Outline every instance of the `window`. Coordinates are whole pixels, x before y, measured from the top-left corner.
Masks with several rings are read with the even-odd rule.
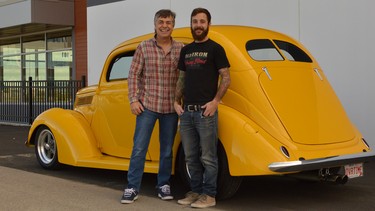
[[[27,54],[22,56],[23,63],[22,64],[24,71],[25,78],[22,79],[27,81],[30,76],[34,80],[46,80],[46,66],[45,53],[41,53],[37,54]]]
[[[312,61],[312,60],[303,50],[291,43],[290,43],[283,41],[277,40],[273,40],[282,52],[287,58],[288,60],[293,61],[302,62],[306,62],[311,63]]]
[[[22,35],[16,38],[4,39],[0,39],[0,80],[11,81],[28,80],[29,76],[34,80],[68,80],[73,79],[73,58],[71,30],[61,30],[63,31],[47,32],[38,34]]]
[[[110,71],[108,71],[107,76],[107,81],[118,80],[123,79],[127,79],[128,77],[129,72],[130,68],[134,53],[134,52],[135,51],[120,55],[113,60],[111,65],[110,66]]]
[[[9,55],[19,54],[21,53],[20,48],[21,44],[20,43],[20,38],[12,38],[10,39],[0,40],[0,56],[4,56]]]
[[[3,75],[1,78],[5,81],[20,81],[22,77],[21,70],[21,56],[8,56],[6,57],[0,58],[1,61],[2,59],[2,62],[0,62],[2,70],[3,70]]]
[[[257,61],[280,61],[284,60],[274,45],[270,40],[264,39],[260,39],[258,40],[251,40],[246,43],[246,49],[251,58]]]
[[[44,34],[37,34],[39,35],[34,35],[23,37],[22,40],[23,44],[22,45],[22,52],[25,53],[33,53],[41,51],[45,51],[45,43]]]
[[[47,53],[48,65],[47,76],[47,80],[69,80],[71,79],[72,71],[72,52],[73,51],[70,50],[66,51],[59,51],[51,52]]]
[[[70,32],[68,31],[63,31],[59,32],[47,33],[47,50],[56,50],[67,49],[72,48],[72,37]]]
[[[271,40],[265,39],[259,39],[257,40],[251,40],[246,43],[246,49],[251,58],[257,61],[281,61],[285,59],[283,57],[272,42]],[[283,41],[277,40],[273,40],[274,42],[281,51],[284,56],[290,61],[302,62],[306,62],[311,63],[312,59],[301,49],[295,45],[291,43]]]

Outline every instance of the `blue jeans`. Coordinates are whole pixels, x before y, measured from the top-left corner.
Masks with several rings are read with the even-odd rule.
[[[160,187],[166,184],[169,184],[169,180],[171,175],[172,165],[172,149],[177,129],[178,116],[176,113],[164,114],[158,113],[145,109],[141,114],[136,117],[136,126],[133,141],[134,143],[127,177],[128,181],[127,188],[133,188],[139,191],[140,189],[142,178],[144,171],[145,159],[153,129],[157,120],[159,120],[159,138],[160,146],[159,169],[157,179],[157,187]]]
[[[196,193],[202,194],[206,194],[212,197],[215,197],[217,192],[217,180],[218,168],[217,149],[218,137],[217,129],[218,125],[217,118],[218,113],[216,112],[214,116],[206,117],[203,116],[201,111],[190,112],[186,111],[180,116],[180,134],[185,154],[185,158],[191,178],[190,183],[191,190]]]

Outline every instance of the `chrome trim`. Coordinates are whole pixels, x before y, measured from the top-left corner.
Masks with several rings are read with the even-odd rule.
[[[266,74],[268,76],[269,80],[272,80],[272,78],[269,73],[267,67],[262,67],[262,69]]]
[[[361,139],[363,143],[367,146],[368,149],[370,149],[370,146],[369,145],[363,137],[362,139]]]
[[[276,172],[284,173],[291,172],[297,172],[302,171],[315,170],[323,168],[327,168],[341,166],[349,164],[360,163],[372,161],[375,161],[375,152],[371,151],[372,152],[366,152],[354,154],[345,155],[322,158],[307,160],[295,161],[277,162],[271,163],[268,167],[271,171]]]
[[[286,147],[282,146],[281,145],[280,150],[285,157],[289,159],[290,157],[289,151],[288,151]]]
[[[317,74],[321,81],[323,81],[323,79],[319,72],[320,71],[316,68],[314,68],[315,73]]]

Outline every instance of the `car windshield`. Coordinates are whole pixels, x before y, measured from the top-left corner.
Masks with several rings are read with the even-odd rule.
[[[258,39],[254,40],[251,40],[246,43],[246,49],[248,53],[253,60],[260,61],[281,61],[285,60],[284,58],[285,56],[288,61],[305,62],[311,63],[312,59],[301,49],[295,45],[291,43],[285,41],[275,40],[272,41],[267,39]],[[282,52],[281,54],[278,49]],[[275,43],[277,46],[276,48]]]

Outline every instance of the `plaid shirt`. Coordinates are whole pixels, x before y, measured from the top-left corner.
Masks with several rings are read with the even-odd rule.
[[[130,103],[137,101],[141,102],[145,108],[154,112],[163,113],[174,113],[175,111],[173,105],[176,85],[179,74],[177,68],[181,47],[182,49],[183,44],[172,39],[172,46],[169,52],[165,54],[162,48],[157,45],[155,38],[143,41],[139,44],[133,58],[128,79],[128,95]]]

